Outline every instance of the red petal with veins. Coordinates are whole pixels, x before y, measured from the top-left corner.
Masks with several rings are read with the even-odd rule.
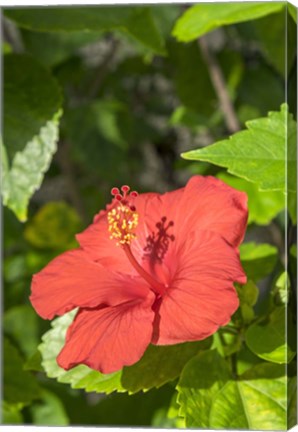
[[[131,302],[113,307],[107,307],[99,309],[85,310],[80,310],[71,326],[69,327],[66,338],[66,343],[64,347],[57,358],[57,363],[63,368],[67,370],[79,364],[84,364],[94,369],[106,374],[114,372],[120,369],[124,366],[128,366],[135,363],[140,359],[151,340],[153,327],[154,313],[151,307],[156,297],[150,292],[146,298],[141,302]]]
[[[56,315],[61,315],[74,308],[79,307],[94,307],[103,304],[114,306],[132,300],[147,297],[149,290],[149,286],[142,278],[138,277],[124,276],[115,272],[107,271],[102,265],[91,260],[88,255],[82,249],[77,249],[63,254],[53,260],[40,272],[33,277],[30,300],[33,306],[40,316],[46,319],[51,319]]]
[[[233,282],[246,283],[246,277],[241,266],[238,254],[225,240],[214,233],[205,231],[197,231],[190,234],[185,240],[183,244],[176,244],[171,253],[167,258],[172,276],[172,281],[171,285],[162,299],[156,312],[154,344],[164,345],[203,339],[215,332],[219,326],[223,326],[229,322],[232,315],[238,307],[239,303]]]

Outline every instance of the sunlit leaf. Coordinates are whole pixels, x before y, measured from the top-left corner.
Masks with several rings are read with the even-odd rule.
[[[32,194],[40,187],[43,177],[49,166],[53,155],[56,150],[56,145],[58,138],[58,123],[61,112],[62,99],[58,84],[48,71],[33,58],[27,55],[13,54],[5,56],[4,69],[4,128],[3,138],[4,142],[1,146],[2,184],[3,203],[10,208],[22,222],[27,219],[27,207]]]
[[[221,392],[216,397],[212,405],[209,428],[220,429],[234,428],[232,429],[267,430],[277,429],[279,430],[286,429],[287,421],[287,399],[286,395],[287,381],[284,367],[262,363],[249,370],[236,381],[232,380],[226,383]]]
[[[256,19],[269,14],[277,12],[283,9],[286,3],[280,2],[269,3],[261,2],[234,2],[226,3],[208,3],[198,4],[191,7],[185,12],[177,22],[172,33],[179,41],[188,42],[198,38],[203,35],[219,27]]]
[[[293,359],[296,353],[292,349],[293,341],[289,340],[290,336],[286,330],[286,307],[280,306],[275,309],[269,316],[269,321],[265,320],[265,322],[255,323],[250,326],[246,332],[245,338],[247,345],[256,355],[265,360],[279,364],[288,363]]]
[[[181,406],[179,414],[185,416],[186,426],[194,428],[229,429],[255,429],[262,430],[285,429],[287,418],[287,382],[284,366],[261,363],[248,370],[235,381],[229,373],[226,362],[214,351],[201,354],[190,361],[184,369],[177,387],[179,393],[178,402]]]
[[[29,201],[34,192],[39,188],[42,182],[44,174],[47,170],[51,162],[53,155],[57,149],[58,131],[58,122],[62,112],[58,112],[51,121],[47,122],[45,126],[41,128],[39,135],[33,137],[31,141],[27,143],[23,151],[16,153],[12,161],[11,167],[9,169],[5,147],[2,145],[2,192],[4,205],[10,208],[22,222],[27,219],[27,209]]]
[[[185,159],[205,161],[227,168],[230,173],[257,184],[260,190],[276,190],[285,191],[286,187],[286,166],[285,159],[287,153],[288,167],[288,191],[296,191],[295,173],[296,124],[291,115],[287,114],[287,107],[284,103],[280,112],[270,112],[267,118],[261,118],[247,122],[247,130],[236,133],[227,140],[220,141],[212,145],[182,154]],[[288,152],[285,147],[288,139]]]
[[[182,372],[177,388],[179,394],[178,398],[178,402],[181,407],[179,413],[185,417],[186,427],[189,428],[197,427],[202,428],[208,428],[210,425],[209,418],[212,407],[213,401],[216,396],[221,390],[230,377],[227,365],[224,359],[214,350],[204,352],[195,357],[188,362]]]
[[[76,7],[68,8],[64,7],[54,8],[48,8],[46,12],[43,8],[17,8],[5,10],[5,15],[16,22],[19,26],[31,30],[45,32],[70,32],[83,31],[108,32],[114,30],[118,30],[122,32],[127,33],[138,41],[158,54],[165,54],[163,41],[153,19],[150,9],[147,7],[130,7],[120,6],[115,7],[101,6],[99,7]]]
[[[243,268],[249,279],[256,281],[263,278],[270,273],[271,273],[275,266],[277,261],[278,251],[276,247],[266,243],[262,244],[258,244],[254,242],[247,243],[243,243],[240,247],[240,257]]]
[[[210,339],[203,341],[180,344],[173,346],[149,346],[145,353],[139,362],[129,367],[125,367],[121,370],[111,374],[105,375],[84,365],[80,365],[68,371],[64,370],[57,365],[56,358],[64,344],[66,330],[73,320],[74,312],[71,312],[53,321],[53,329],[47,332],[43,337],[43,342],[40,347],[43,359],[42,365],[48,376],[52,378],[56,378],[60,382],[71,384],[73,388],[83,388],[87,391],[104,392],[108,394],[114,391],[135,393],[139,391],[161,386],[177,377],[188,360],[202,350],[208,348],[211,343]]]
[[[216,176],[226,183],[238,190],[246,192],[248,199],[248,207],[249,211],[248,216],[248,224],[253,223],[260,225],[267,225],[278,213],[284,209],[285,205],[285,195],[279,191],[259,191],[257,186],[255,183],[249,182],[243,179],[232,176],[226,173],[221,172]]]

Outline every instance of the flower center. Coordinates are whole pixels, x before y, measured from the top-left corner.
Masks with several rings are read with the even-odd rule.
[[[112,209],[107,213],[108,224],[108,228],[110,235],[110,239],[117,241],[117,246],[121,246],[125,253],[129,261],[142,278],[146,280],[157,294],[162,295],[165,291],[166,287],[153,278],[138,262],[134,256],[130,248],[131,241],[136,238],[135,230],[138,224],[138,214],[135,207],[131,202],[138,196],[137,192],[133,191],[129,193],[130,187],[125,185],[121,187],[122,195],[118,188],[113,188],[111,192],[116,202]]]

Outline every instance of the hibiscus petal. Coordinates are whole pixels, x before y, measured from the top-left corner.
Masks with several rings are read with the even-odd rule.
[[[238,191],[227,185],[220,180],[210,176],[205,177],[201,176],[194,176],[189,181],[186,186],[182,197],[179,203],[179,212],[177,215],[176,222],[177,235],[184,237],[185,233],[195,229],[204,230],[209,230],[219,234],[235,247],[239,246],[244,237],[247,221],[248,214],[247,205],[247,197],[245,193]]]
[[[77,315],[72,325],[69,327],[66,338],[66,343],[64,347],[57,358],[57,363],[63,368],[67,370],[79,364],[84,364],[94,369],[106,374],[114,372],[120,369],[124,366],[128,366],[136,362],[140,359],[151,340],[152,334],[154,314],[151,307],[156,297],[150,292],[145,300],[141,302],[130,302],[119,306],[88,310],[81,310]]]
[[[135,274],[135,270],[131,265],[121,247],[117,246],[116,241],[111,239],[108,229],[107,211],[102,211],[97,215],[96,215],[92,224],[81,233],[77,234],[76,238],[80,245],[88,254],[93,260],[98,261],[106,268],[116,269],[119,272]]]
[[[203,339],[215,332],[219,326],[227,324],[230,320],[231,315],[235,312],[239,304],[236,292],[233,286],[233,282],[246,283],[246,277],[242,269],[237,251],[216,233],[197,231],[192,233],[187,237],[182,245],[176,244],[167,260],[172,276],[172,282],[156,310],[157,316],[154,326],[155,330],[154,343],[160,345],[174,344],[182,342]]]
[[[135,277],[125,276],[108,270],[100,264],[92,261],[86,253],[82,249],[77,249],[63,254],[56,258],[51,262],[40,272],[34,275],[32,283],[30,300],[39,315],[46,319],[51,319],[56,315],[61,315],[74,308],[79,307],[93,307],[103,304],[112,306],[132,300],[146,297],[150,287],[139,277]]]

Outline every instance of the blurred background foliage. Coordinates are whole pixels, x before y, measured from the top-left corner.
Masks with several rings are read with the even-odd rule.
[[[296,9],[288,3],[266,2],[217,4],[54,8],[8,8],[3,10],[4,108],[2,163],[3,182],[4,258],[3,266],[4,400],[2,407],[3,422],[43,425],[122,425],[127,426],[239,428],[273,429],[294,423],[295,393],[295,342],[296,220],[295,189],[285,195],[281,187],[260,187],[260,180],[232,169],[231,160],[217,163],[209,146],[235,134],[235,152],[245,148],[257,155],[255,135],[245,136],[241,145],[238,131],[246,129],[246,122],[267,116],[268,112],[275,111],[278,119],[288,119],[289,130],[295,130],[294,119],[282,116],[281,105],[287,101],[291,115],[296,119]],[[250,281],[244,288],[238,288],[241,306],[232,320],[239,332],[216,333],[209,345],[169,353],[178,364],[169,364],[165,378],[158,375],[151,390],[130,395],[112,390],[127,391],[133,384],[128,372],[122,376],[122,389],[112,382],[111,388],[86,392],[76,376],[61,377],[53,365],[46,366],[37,347],[51,324],[37,317],[28,300],[31,277],[62,251],[76,247],[75,234],[91,223],[93,216],[110,201],[110,188],[127,184],[140,192],[152,191],[163,192],[184,186],[192,174],[214,175],[234,187],[247,193],[249,198],[249,222],[245,242],[241,248],[241,260]],[[245,382],[266,377],[265,390],[282,398],[283,411],[261,398],[261,389],[253,401],[275,412],[265,420],[260,417],[252,424],[247,423],[249,416],[236,395],[233,365],[237,361],[238,374],[247,373],[237,387],[245,400]],[[227,393],[236,402],[229,408],[217,397],[211,410],[211,399],[228,379]],[[272,142],[279,146],[285,135],[268,116]],[[257,119],[250,127],[253,135],[255,128],[271,152],[271,141],[260,133]],[[201,384],[207,372],[212,385],[208,395]],[[56,350],[45,342],[41,351],[44,358]],[[268,173],[271,184],[279,174],[285,184],[285,171]],[[284,341],[286,306],[288,310],[289,341]],[[131,371],[134,377],[147,376],[141,367]],[[199,384],[193,391],[191,377],[195,370]],[[148,360],[160,362],[159,354],[149,352]],[[227,378],[226,360],[232,364],[232,378]],[[240,413],[238,423],[231,420],[236,409]],[[289,173],[295,179],[295,170],[289,162]],[[289,272],[285,272],[286,255],[289,260]],[[285,148],[279,163],[285,165]],[[56,326],[62,335],[65,323]],[[285,363],[289,363],[288,376],[285,376]],[[265,157],[260,153],[258,162],[263,163]],[[286,417],[286,401],[289,405],[288,421]],[[284,211],[289,204],[290,217]],[[286,388],[284,378],[289,380]]]

